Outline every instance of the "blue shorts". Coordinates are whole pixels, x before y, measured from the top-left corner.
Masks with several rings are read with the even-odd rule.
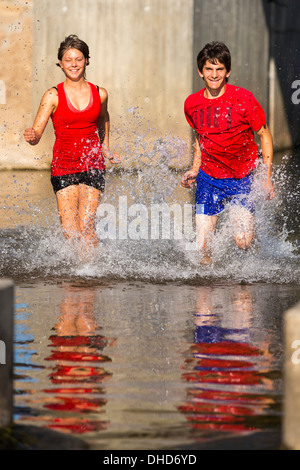
[[[210,176],[205,173],[200,169],[197,178],[197,185],[195,197],[195,210],[196,214],[216,215],[224,210],[227,203],[237,204],[248,209],[252,213],[255,211],[249,197],[251,191],[253,179],[253,174],[252,172],[244,178],[238,179],[233,178],[221,179],[217,179]]]

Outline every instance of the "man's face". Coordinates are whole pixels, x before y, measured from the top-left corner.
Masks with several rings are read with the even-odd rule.
[[[69,48],[64,54],[60,63],[60,64],[64,71],[67,77],[74,81],[78,80],[84,76],[86,64],[86,60],[82,52],[73,48]]]
[[[207,60],[201,72],[198,71],[199,74],[204,80],[206,88],[210,89],[213,92],[217,92],[221,90],[226,84],[226,80],[230,75],[230,71],[228,72],[223,64],[218,61],[216,63],[212,63]]]

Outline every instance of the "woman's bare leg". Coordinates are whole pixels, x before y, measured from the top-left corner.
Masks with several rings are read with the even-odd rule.
[[[64,235],[68,239],[80,239],[81,233],[79,222],[78,214],[79,198],[79,189],[78,185],[72,185],[60,190],[56,193],[57,203],[59,213]]]

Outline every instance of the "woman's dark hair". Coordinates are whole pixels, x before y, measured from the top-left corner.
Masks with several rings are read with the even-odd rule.
[[[231,55],[229,50],[225,44],[221,42],[214,41],[205,45],[203,49],[199,53],[197,57],[197,61],[198,69],[201,73],[206,61],[215,64],[219,62],[225,66],[227,72],[231,72]]]
[[[89,48],[87,44],[83,41],[79,39],[77,35],[72,34],[72,35],[67,36],[64,41],[62,41],[58,50],[58,54],[57,56],[59,61],[61,61],[63,56],[68,49],[76,49],[80,51],[84,56],[86,60],[86,65],[89,65]],[[55,65],[60,66],[59,62]]]

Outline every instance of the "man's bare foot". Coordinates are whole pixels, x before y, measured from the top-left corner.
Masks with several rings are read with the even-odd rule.
[[[198,258],[199,264],[204,265],[211,265],[212,263],[212,259],[211,254],[207,253],[208,252],[199,251],[198,254]]]

